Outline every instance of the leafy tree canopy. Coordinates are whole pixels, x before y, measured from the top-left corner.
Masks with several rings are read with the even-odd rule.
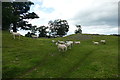
[[[48,23],[50,27],[50,31],[53,36],[58,36],[62,37],[62,36],[66,35],[69,30],[69,26],[67,20],[64,20],[58,19],[53,21],[49,21],[49,23]]]
[[[30,19],[39,18],[38,15],[33,12],[31,13],[29,13],[30,7],[32,5],[34,5],[34,3],[30,1],[27,2],[12,2],[14,3],[10,2],[2,2],[2,15],[3,13],[2,18],[2,20],[3,24],[2,22],[3,28],[1,29],[6,30],[8,30],[11,23],[13,24],[13,31],[16,32],[18,27],[21,27],[23,29],[27,29],[24,27],[30,27],[28,26],[26,21],[23,20],[26,19]]]
[[[44,26],[41,26],[36,29],[39,31],[39,37],[46,37],[48,32],[47,31],[48,27]]]
[[[76,25],[77,29],[76,31],[75,29],[75,34],[80,33],[82,33],[81,25]]]

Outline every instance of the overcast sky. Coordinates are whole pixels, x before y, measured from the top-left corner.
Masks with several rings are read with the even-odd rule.
[[[106,34],[114,34],[118,33],[118,1],[120,0],[29,0],[31,1],[35,4],[31,6],[31,8],[30,12],[34,12],[41,18],[37,19],[29,20],[33,25],[37,25],[38,27],[43,25],[47,26],[48,25],[48,21],[58,19],[62,19],[67,20],[70,27],[69,30],[68,35],[71,34],[73,34],[76,28],[75,25],[80,24],[82,28],[83,33],[89,33]]]

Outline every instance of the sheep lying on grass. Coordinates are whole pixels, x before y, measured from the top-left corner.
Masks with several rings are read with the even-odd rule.
[[[58,42],[54,43],[57,45],[58,45]]]
[[[55,40],[52,40],[53,43],[55,43]]]
[[[80,44],[80,41],[75,41],[74,44]]]
[[[37,35],[31,35],[33,39],[34,38],[38,38]]]
[[[93,41],[94,46],[95,45],[99,45],[99,42],[97,42]]]
[[[64,51],[62,52],[67,51],[67,46],[64,44],[58,44],[58,47],[59,51]]]
[[[100,40],[101,43],[106,44],[106,40]]]
[[[11,32],[13,36],[14,40],[15,38],[15,36],[19,36],[19,40],[21,35],[22,34],[15,32]]]

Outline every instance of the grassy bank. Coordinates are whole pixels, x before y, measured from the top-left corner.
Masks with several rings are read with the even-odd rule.
[[[59,52],[56,45],[51,42],[52,39],[42,38],[34,39],[25,37],[21,37],[20,41],[18,38],[14,39],[13,39],[12,35],[5,31],[3,31],[2,44],[2,54],[3,74],[3,78],[114,78],[118,77],[118,37],[116,36],[108,36],[92,35],[80,35],[80,34],[68,36],[63,38],[55,38],[55,40],[74,40],[72,41],[80,40],[81,42],[81,44],[79,45],[75,45],[69,50],[65,52]],[[92,41],[98,41],[102,39],[104,39],[108,42],[104,45],[100,44],[101,45],[93,45]]]

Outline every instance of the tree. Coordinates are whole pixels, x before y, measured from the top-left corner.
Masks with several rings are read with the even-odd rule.
[[[30,6],[33,5],[34,5],[34,3],[29,1],[27,2],[13,2],[12,6],[13,4],[13,10],[14,8],[13,12],[14,16],[18,16],[18,20],[16,19],[15,21],[13,18],[13,26],[14,24],[13,28],[13,32],[16,32],[16,25],[18,28],[19,26],[17,26],[17,23],[19,24],[20,21],[23,21],[24,23],[23,19],[30,19],[39,18],[34,12],[30,13],[28,11],[30,10]],[[22,27],[23,27],[23,26],[22,25]],[[26,27],[26,26],[25,25],[25,27]]]
[[[66,35],[69,30],[69,26],[67,20],[64,20],[58,19],[53,21],[49,21],[49,23],[48,23],[50,27],[50,31],[51,35],[55,37],[56,36],[60,36],[61,37],[65,35]]]
[[[25,34],[25,37],[33,37],[31,36],[36,34],[33,33],[27,32],[29,33]]]
[[[2,2],[2,26],[5,26],[1,28],[3,29],[1,30],[8,30],[10,25],[12,21],[11,18],[13,17],[12,10],[12,4],[9,2]]]
[[[3,26],[6,27],[4,25],[6,24],[4,22],[7,21],[10,23],[7,23],[7,28],[2,28],[4,29],[8,29],[10,24],[12,23],[13,25],[13,32],[16,32],[18,27],[20,27],[24,29],[25,29],[26,25],[28,28],[26,21],[23,20],[26,19],[30,19],[39,18],[34,12],[30,13],[28,11],[30,10],[30,6],[34,4],[34,3],[29,1],[27,2],[15,2],[11,3],[11,2],[6,3],[4,2],[2,7],[3,11],[2,13],[4,14],[2,20],[3,18],[2,22],[3,21]],[[7,13],[8,11],[9,13],[10,14]],[[9,15],[11,16],[8,16]],[[19,26],[20,25],[22,26]]]
[[[37,26],[32,26],[31,24],[30,30],[31,28],[31,32],[35,34],[37,30]]]
[[[77,29],[76,31],[75,29],[75,34],[80,33],[82,33],[81,25],[76,25]]]
[[[31,33],[29,32],[26,34],[24,35],[27,37],[31,37]]]
[[[47,31],[48,27],[44,26],[41,26],[36,29],[39,31],[39,37],[46,37],[48,32]]]

